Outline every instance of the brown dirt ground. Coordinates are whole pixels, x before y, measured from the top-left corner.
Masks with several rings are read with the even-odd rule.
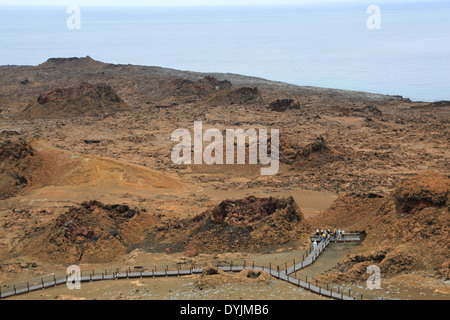
[[[424,103],[396,97],[357,92],[296,86],[249,77],[227,74],[202,74],[151,67],[107,64],[88,58],[77,59],[52,59],[38,66],[9,66],[0,68],[0,130],[1,152],[8,149],[6,141],[14,141],[0,165],[0,224],[0,242],[1,282],[42,275],[58,270],[64,272],[64,266],[49,263],[21,250],[21,239],[28,234],[44,232],[46,226],[54,226],[59,216],[86,201],[96,200],[102,203],[125,205],[166,221],[173,219],[191,219],[228,199],[240,199],[253,195],[259,197],[293,197],[313,230],[318,227],[346,227],[346,231],[356,230],[365,231],[367,236],[360,248],[341,258],[341,264],[350,270],[358,263],[379,262],[401,274],[415,272],[410,268],[427,271],[431,278],[448,274],[448,201],[448,196],[449,148],[449,106],[448,102]],[[195,120],[202,120],[204,129],[251,128],[279,128],[281,137],[280,170],[276,176],[260,176],[259,166],[249,165],[214,166],[200,165],[175,166],[171,161],[170,152],[174,144],[169,138],[174,129],[185,128],[191,131]],[[94,116],[71,114],[61,119],[15,119],[36,97],[59,88],[77,88],[84,82],[94,85],[106,84],[131,108],[126,111]],[[216,255],[188,257],[180,253],[140,253],[139,257],[151,265],[163,258],[169,261],[212,258]],[[294,99],[300,106],[280,112],[271,110],[269,103],[278,99]],[[291,243],[276,246],[263,252],[270,258],[285,246],[304,246],[303,239],[290,239]],[[124,264],[131,251],[124,250],[117,259]],[[227,258],[248,256],[248,252],[232,252]],[[204,102],[217,96],[222,106]],[[407,179],[431,170],[436,173],[426,173],[415,180]],[[360,274],[364,267],[354,268],[354,274]],[[239,94],[254,96],[253,102]],[[98,263],[87,268],[105,265]]]

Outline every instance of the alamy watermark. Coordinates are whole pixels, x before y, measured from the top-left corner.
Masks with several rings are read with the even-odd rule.
[[[66,271],[67,277],[66,285],[69,290],[77,289],[81,289],[81,272],[80,268],[76,265],[72,265],[68,267]]]
[[[71,15],[66,19],[66,25],[69,30],[72,30],[81,29],[81,10],[79,6],[75,5],[71,5],[67,7],[66,12],[66,13]]]
[[[171,154],[171,158],[174,164],[202,164],[203,162],[208,165],[217,164],[217,165],[230,164],[246,164],[246,148],[248,145],[248,164],[258,164],[258,159],[260,164],[269,166],[260,168],[261,175],[274,175],[278,173],[279,167],[279,129],[270,129],[270,156],[268,156],[268,129],[248,129],[245,131],[242,129],[225,129],[225,149],[224,146],[224,137],[221,130],[215,129],[208,129],[203,134],[203,126],[202,121],[194,121],[194,125],[193,140],[190,132],[186,129],[176,129],[172,134],[171,141],[181,141],[173,147]],[[211,142],[206,146],[203,150],[203,142]],[[193,163],[192,160],[192,146],[193,148]],[[235,155],[235,144],[236,146],[236,158]]]
[[[366,24],[368,29],[371,30],[380,30],[381,28],[381,10],[379,6],[375,5],[370,5],[367,9],[366,13],[371,15],[367,18]]]
[[[77,5],[71,5],[66,8],[66,13],[71,15],[66,19],[66,25],[69,30],[77,30],[81,29],[81,8]],[[381,30],[381,8],[377,5],[371,5],[366,10],[367,14],[370,14],[366,21],[366,25],[369,30]]]
[[[367,269],[367,273],[371,274],[368,278],[366,282],[366,287],[371,290],[377,289],[381,289],[381,272],[380,268],[376,265],[370,265]]]

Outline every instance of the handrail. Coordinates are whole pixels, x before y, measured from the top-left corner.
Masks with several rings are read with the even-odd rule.
[[[340,300],[356,300],[356,296],[352,296],[350,290],[346,296],[340,287],[332,286],[338,290],[334,292],[330,287],[331,285],[314,279],[315,284],[305,276],[304,280],[300,279],[296,276],[292,277],[289,275],[312,264],[326,248],[330,244],[331,240],[329,237],[325,242],[320,242],[315,251],[311,243],[300,261],[293,260],[290,268],[287,261],[284,265],[284,269],[269,263],[269,266],[262,264],[257,264],[253,261],[242,260],[240,263],[235,261],[222,261],[216,263],[216,267],[224,271],[233,272],[237,272],[247,269],[255,269],[265,271],[277,278],[288,282],[318,294]],[[203,272],[203,267],[209,264],[199,265],[183,263],[178,263],[173,265],[162,265],[128,267],[87,271],[81,271],[80,282],[89,282],[107,280],[150,277],[160,277],[179,276],[197,274]],[[1,299],[67,283],[69,279],[68,274],[51,275],[27,281],[6,285],[0,286],[0,299]],[[6,292],[2,287],[10,287]],[[189,268],[181,269],[182,264]],[[360,299],[364,298],[361,293]]]

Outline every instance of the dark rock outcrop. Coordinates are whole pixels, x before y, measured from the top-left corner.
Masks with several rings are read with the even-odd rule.
[[[222,106],[239,105],[248,105],[252,104],[257,105],[263,103],[263,98],[261,93],[258,88],[254,87],[242,87],[237,89],[231,90],[227,90],[219,92],[206,101],[207,104],[214,105]]]
[[[300,105],[298,101],[293,99],[277,99],[269,104],[269,108],[273,111],[281,112],[294,109],[300,109]]]
[[[29,120],[36,119],[62,119],[75,117],[96,116],[104,114],[108,114],[131,109],[115,92],[111,87],[105,84],[100,84],[94,85],[87,83],[81,83],[79,87],[65,88],[57,88],[49,92],[40,95],[35,99],[18,115],[17,119],[25,119]]]
[[[22,189],[27,186],[31,177],[28,172],[29,160],[35,155],[35,150],[23,139],[20,138],[15,140],[10,140],[0,141],[0,199],[5,199],[14,196]]]
[[[245,250],[254,250],[269,245],[276,245],[299,239],[305,234],[306,226],[303,215],[292,197],[279,199],[271,197],[267,198],[259,198],[252,196],[243,199],[223,201],[216,206],[193,218],[179,221],[168,220],[164,226],[158,226],[157,231],[165,234],[155,233],[154,237],[166,244],[171,251],[183,251],[191,254]]]
[[[59,263],[89,262],[109,262],[122,257],[130,246],[142,242],[146,236],[146,229],[151,227],[158,219],[143,212],[123,204],[107,205],[97,201],[87,201],[76,207],[71,207],[67,212],[62,214],[51,224],[40,230],[26,235],[19,241],[23,247],[23,253],[48,261]]]

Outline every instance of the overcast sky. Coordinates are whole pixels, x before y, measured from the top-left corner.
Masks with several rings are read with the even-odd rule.
[[[417,2],[428,2],[431,0],[345,0],[125,0],[68,0],[43,0],[39,1],[33,0],[0,0],[0,5],[34,5],[43,6],[52,5],[66,6],[70,5],[89,6],[194,6],[227,5],[269,5],[292,4],[324,3],[331,4],[365,2],[376,4],[380,4],[384,2],[394,3]],[[436,0],[440,2],[449,0]]]

